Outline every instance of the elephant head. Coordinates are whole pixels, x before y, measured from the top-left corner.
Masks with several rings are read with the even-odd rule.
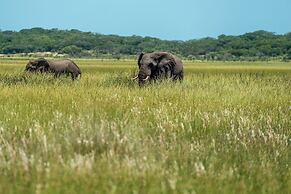
[[[25,70],[28,71],[34,72],[37,71],[43,72],[48,70],[49,68],[49,63],[47,62],[48,61],[42,58],[35,60],[30,60],[26,66]]]
[[[138,64],[139,70],[138,75],[134,78],[132,79],[137,79],[139,80],[139,84],[143,84],[145,81],[164,77],[166,78],[175,77],[175,72],[178,72],[180,68],[181,70],[179,71],[183,71],[183,65],[181,61],[176,57],[170,53],[166,52],[154,52],[150,53],[141,53],[138,58]]]

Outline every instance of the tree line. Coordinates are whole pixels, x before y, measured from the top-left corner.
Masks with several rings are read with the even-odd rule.
[[[148,52],[158,50],[168,51],[187,59],[208,60],[268,60],[272,58],[287,60],[291,60],[291,32],[286,34],[277,34],[265,31],[257,31],[237,36],[220,35],[216,38],[210,38],[210,37],[185,41],[175,41],[163,40],[151,37],[131,36],[105,35],[91,32],[83,32],[75,29],[71,30],[33,28],[31,29],[25,29],[18,31],[0,31],[0,54],[30,53],[35,52],[52,52],[63,53],[73,57],[94,57],[109,56],[118,59],[123,56],[134,56],[141,52]]]

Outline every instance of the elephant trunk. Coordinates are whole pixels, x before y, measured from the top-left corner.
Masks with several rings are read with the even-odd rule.
[[[27,65],[25,69],[27,71],[35,71],[36,69],[36,67],[31,65]]]
[[[143,85],[146,81],[150,79],[150,74],[146,74],[140,73],[138,75],[139,85]]]
[[[140,69],[138,74],[138,78],[141,79],[145,79],[146,77],[151,75],[151,69],[150,68],[146,68],[144,67]]]
[[[134,77],[131,79],[134,80],[138,79],[139,84],[142,85],[143,85],[145,81],[149,80],[151,75],[151,69],[147,68],[141,67],[139,70],[138,74]]]

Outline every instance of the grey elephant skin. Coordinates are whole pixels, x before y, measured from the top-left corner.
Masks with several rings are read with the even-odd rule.
[[[150,80],[164,79],[164,78],[168,79],[177,80],[183,80],[183,64],[181,60],[176,56],[168,52],[153,52],[149,53],[141,53],[138,58],[138,64],[139,70],[138,75],[134,78],[132,79],[138,79],[140,85],[143,85],[145,81]]]
[[[50,72],[55,74],[55,76],[58,76],[62,74],[71,75],[72,80],[75,80],[80,74],[81,76],[81,71],[79,67],[71,60],[67,59],[63,60],[48,60],[41,58],[40,59],[34,60],[29,61],[25,69],[26,71],[37,72]]]

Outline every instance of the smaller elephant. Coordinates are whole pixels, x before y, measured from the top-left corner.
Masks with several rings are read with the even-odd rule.
[[[138,59],[138,65],[139,71],[137,76],[132,79],[138,79],[140,85],[143,85],[145,81],[149,80],[153,80],[165,78],[170,78],[173,80],[183,80],[183,64],[181,60],[179,58],[172,54],[167,52],[154,52],[150,53],[141,53]]]
[[[43,58],[39,58],[41,59],[34,60],[30,60],[26,66],[25,70],[27,71],[34,72],[49,72],[54,73],[56,77],[62,74],[72,75],[71,76],[72,80],[75,80],[80,74],[81,76],[81,72],[79,68],[73,61],[68,59],[62,60],[47,60]]]

